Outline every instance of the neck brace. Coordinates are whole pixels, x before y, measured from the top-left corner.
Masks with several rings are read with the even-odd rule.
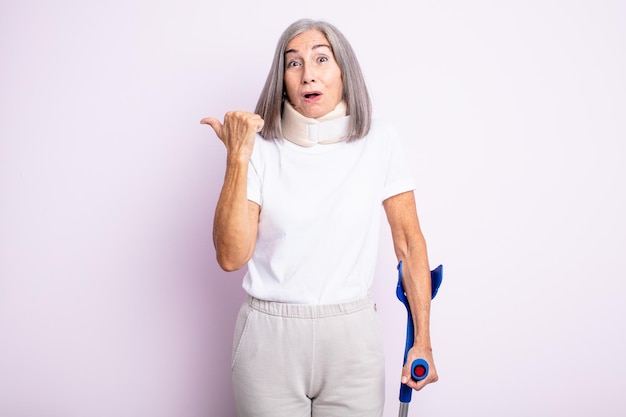
[[[349,124],[350,116],[346,116],[347,106],[343,101],[339,103],[335,109],[322,117],[316,118],[310,118],[303,115],[296,111],[289,102],[285,99],[282,117],[282,131],[284,138],[295,144],[305,147],[310,147],[320,144],[330,144],[340,142],[346,140]]]

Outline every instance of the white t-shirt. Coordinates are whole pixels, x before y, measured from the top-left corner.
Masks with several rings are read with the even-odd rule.
[[[414,189],[414,182],[405,152],[394,129],[387,123],[374,120],[368,136],[355,141],[309,147],[303,147],[284,140],[269,141],[257,136],[248,174],[248,199],[261,205],[256,246],[243,282],[243,287],[248,294],[263,300],[302,304],[328,304],[348,302],[367,296],[373,280],[377,258],[382,202],[387,198]]]

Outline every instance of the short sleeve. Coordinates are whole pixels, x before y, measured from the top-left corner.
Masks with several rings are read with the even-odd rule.
[[[254,150],[249,162],[247,178],[247,199],[256,203],[260,206],[262,206],[261,189],[261,178],[260,174],[261,170],[261,159],[259,156],[258,150],[259,146],[255,146],[255,150]]]
[[[386,159],[387,169],[382,198],[383,201],[388,198],[405,192],[415,190],[415,182],[412,170],[409,164],[409,159],[405,147],[400,138],[396,129],[391,125],[388,126]]]

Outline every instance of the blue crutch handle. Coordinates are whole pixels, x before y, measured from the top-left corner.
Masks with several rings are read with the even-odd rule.
[[[411,366],[411,370],[412,380],[419,381],[426,378],[428,374],[429,369],[428,362],[421,358],[413,361]]]
[[[396,291],[397,298],[405,305],[407,312],[407,327],[405,348],[403,362],[403,367],[406,362],[409,349],[413,346],[414,340],[414,326],[410,308],[407,298],[402,285],[402,260],[398,265],[398,281]],[[411,370],[412,378],[417,381],[421,380],[427,377],[429,369],[428,364],[424,359],[416,359],[411,366]],[[443,266],[439,265],[438,267],[431,271],[431,298],[435,297],[442,282]],[[402,403],[410,403],[412,394],[412,389],[405,384],[401,384],[399,398]]]

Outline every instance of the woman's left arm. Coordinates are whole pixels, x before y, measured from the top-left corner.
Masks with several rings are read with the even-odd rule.
[[[433,358],[430,337],[430,318],[431,286],[430,271],[425,240],[420,227],[415,202],[414,193],[410,191],[393,196],[385,200],[383,204],[391,229],[394,247],[398,261],[402,261],[403,285],[411,310],[414,326],[414,344],[408,353],[406,363],[402,371],[402,382],[414,389],[419,390],[426,385],[437,381],[438,377]],[[417,358],[425,359],[429,366],[429,375],[424,379],[417,382],[411,379],[410,365]]]

